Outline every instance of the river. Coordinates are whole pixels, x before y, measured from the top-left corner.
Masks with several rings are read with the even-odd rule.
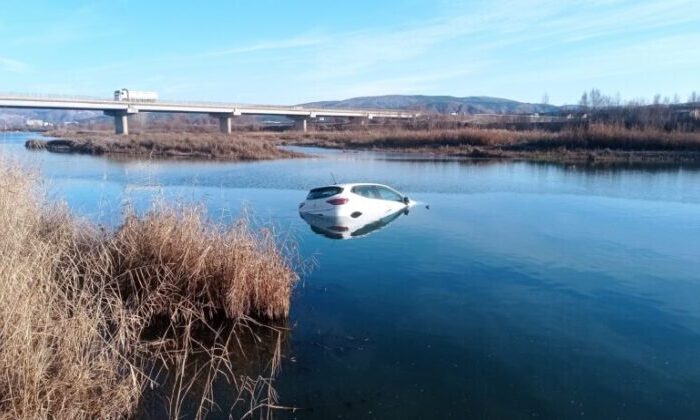
[[[274,225],[278,234],[294,238],[304,259],[317,261],[314,269],[304,275],[294,295],[290,322],[291,330],[276,387],[282,405],[298,407],[296,412],[279,411],[278,418],[575,418],[700,418],[700,167],[632,166],[593,167],[515,162],[476,163],[452,160],[437,161],[398,154],[303,149],[313,158],[247,163],[115,160],[99,157],[25,151],[26,133],[1,133],[0,154],[39,171],[52,198],[65,200],[75,212],[104,223],[118,223],[125,202],[142,208],[154,198],[205,203],[212,215],[228,220],[246,207],[260,222]],[[332,176],[340,182],[367,181],[389,184],[421,203],[382,228],[349,240],[335,240],[313,231],[296,211],[309,188],[332,183]]]

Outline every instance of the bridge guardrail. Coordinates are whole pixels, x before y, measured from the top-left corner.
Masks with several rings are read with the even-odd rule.
[[[151,102],[131,101],[117,101],[112,98],[99,97],[83,95],[70,95],[35,93],[0,92],[0,98],[5,99],[28,100],[52,100],[68,102],[75,101],[83,101],[101,104],[111,104],[118,103],[138,105],[156,105],[171,106],[175,107],[180,106],[197,106],[217,108],[253,108],[267,110],[300,111],[315,112],[321,113],[334,111],[341,112],[368,114],[375,114],[379,116],[390,114],[396,115],[397,114],[406,117],[414,116],[418,113],[403,110],[383,109],[359,109],[305,107],[301,105],[282,105],[278,106],[272,105],[233,103],[202,101],[186,101],[160,100]]]
[[[67,95],[55,94],[33,93],[5,92],[0,92],[0,97],[4,98],[21,99],[25,99],[29,98],[34,99],[43,99],[72,100],[80,100],[103,101],[113,101],[111,98],[97,97],[85,95]]]

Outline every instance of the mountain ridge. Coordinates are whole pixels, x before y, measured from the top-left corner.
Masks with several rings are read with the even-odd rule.
[[[509,99],[485,96],[475,96],[459,97],[447,95],[382,95],[378,96],[365,96],[333,101],[319,101],[302,104],[302,106],[342,109],[359,108],[383,109],[411,110],[443,114],[521,114],[544,113],[556,113],[561,109],[553,105],[521,102]]]

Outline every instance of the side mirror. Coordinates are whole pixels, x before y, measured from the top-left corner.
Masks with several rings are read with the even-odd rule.
[[[404,204],[408,205],[410,202],[409,198],[406,196],[402,198],[404,199],[402,200]]]

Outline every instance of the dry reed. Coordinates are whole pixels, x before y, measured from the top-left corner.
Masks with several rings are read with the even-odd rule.
[[[123,225],[113,231],[73,218],[64,206],[46,204],[35,178],[5,162],[0,162],[0,213],[4,216],[0,231],[0,418],[114,418],[134,415],[144,389],[158,383],[158,376],[149,371],[158,360],[176,380],[170,396],[169,416],[182,416],[182,403],[199,375],[183,376],[192,352],[209,355],[208,369],[200,373],[211,380],[221,375],[231,378],[238,392],[254,399],[263,388],[268,393],[253,404],[256,409],[275,406],[277,397],[270,385],[279,361],[281,329],[269,327],[276,339],[267,369],[250,378],[232,366],[228,342],[241,342],[236,332],[259,323],[253,319],[279,319],[287,316],[292,289],[297,277],[270,232],[254,230],[243,219],[230,228],[212,225],[201,209],[157,207],[145,215],[128,214]],[[206,388],[193,414],[201,418],[212,405],[211,389]],[[237,326],[226,334],[212,322],[218,315]],[[198,331],[204,329],[214,338],[206,343],[198,337]],[[167,322],[158,326],[159,317]]]
[[[478,158],[504,158],[563,161],[571,160],[640,161],[700,162],[700,134],[692,131],[666,130],[656,127],[627,127],[620,123],[578,122],[561,127],[557,130],[500,128],[469,126],[457,128],[427,128],[375,127],[341,131],[323,130],[306,133],[299,131],[272,132],[250,131],[239,131],[229,135],[218,133],[167,133],[149,132],[137,134],[124,138],[104,133],[75,131],[51,133],[71,140],[59,140],[48,144],[41,141],[27,141],[26,148],[83,153],[101,154],[241,160],[268,159],[301,156],[300,154],[277,148],[279,144],[355,149],[373,149],[436,154]]]
[[[564,147],[590,150],[607,148],[621,150],[665,150],[696,151],[700,150],[700,133],[668,132],[654,128],[640,129],[611,124],[592,124],[587,126],[565,128],[560,131],[528,130],[517,130],[490,128],[467,127],[456,129],[431,129],[427,130],[385,129],[357,131],[322,132],[304,134],[287,132],[280,135],[281,139],[291,143],[313,145],[327,147],[372,148],[410,151],[422,149],[456,148],[471,146],[518,150],[547,150]]]
[[[26,148],[36,150],[45,149],[56,152],[78,153],[83,154],[164,158],[199,159],[209,159],[239,161],[247,161],[277,159],[300,157],[301,154],[278,148],[273,142],[219,133],[153,133],[131,134],[127,136],[119,136],[102,132],[86,132],[80,131],[68,132],[59,131],[50,133],[60,139],[54,140],[29,139],[26,144]]]

